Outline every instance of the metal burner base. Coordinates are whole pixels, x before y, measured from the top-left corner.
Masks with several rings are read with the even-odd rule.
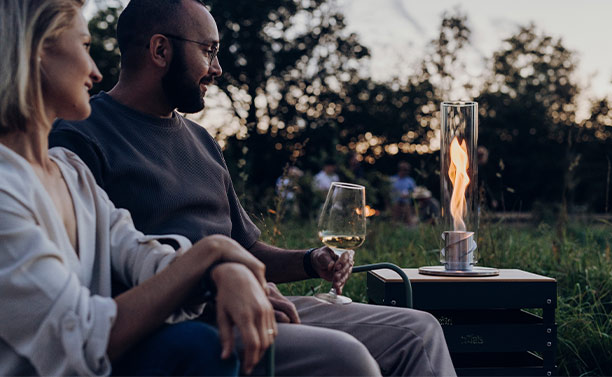
[[[446,270],[444,266],[425,266],[419,268],[418,271],[421,274],[431,275],[446,276],[476,277],[491,276],[495,276],[499,275],[499,270],[495,268],[484,267],[480,267],[474,266],[472,270],[468,271],[462,270]]]

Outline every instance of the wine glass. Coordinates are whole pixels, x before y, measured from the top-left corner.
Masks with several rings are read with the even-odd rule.
[[[333,182],[330,188],[318,222],[318,235],[322,242],[333,250],[338,256],[351,249],[357,248],[365,241],[366,231],[365,202],[365,186],[340,182]],[[328,302],[338,304],[347,304],[353,301],[349,298],[337,294],[332,282],[332,287],[329,293],[319,293],[314,296]]]

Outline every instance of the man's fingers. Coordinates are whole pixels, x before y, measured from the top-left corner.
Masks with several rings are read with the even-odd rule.
[[[285,307],[284,313],[289,317],[291,323],[295,323],[298,324],[301,322],[295,306],[294,304],[287,300]]]
[[[220,339],[222,347],[222,351],[221,358],[225,359],[229,358],[233,349],[234,338],[232,332],[232,327],[229,319],[223,311],[217,309],[217,322],[219,334]]]
[[[279,292],[275,292],[274,294],[268,297],[271,304],[275,311],[275,316],[277,321],[283,323],[294,323],[298,324],[301,323],[297,310],[294,304],[285,297]],[[276,312],[281,312],[285,315],[279,318],[279,314]],[[284,320],[288,318],[288,321]]]
[[[283,323],[300,323],[299,316],[295,307],[296,306],[284,297],[281,299],[270,298],[270,302],[275,310],[275,315],[276,321]]]
[[[348,253],[342,254],[344,258],[337,262],[335,266],[336,270],[334,272],[333,286],[340,295],[343,287],[345,285],[351,273],[353,265],[353,261],[348,257],[350,256],[344,257],[344,255]]]
[[[291,320],[291,323],[300,324],[301,322],[299,315],[297,312],[297,310],[293,304],[291,307],[291,309],[289,312],[289,316]]]
[[[284,313],[285,312],[279,310],[275,310],[275,320],[280,323],[291,323],[291,320],[288,315]]]
[[[336,290],[338,294],[342,294],[342,290],[345,283],[346,283],[346,279],[335,279],[334,282],[333,286]]]

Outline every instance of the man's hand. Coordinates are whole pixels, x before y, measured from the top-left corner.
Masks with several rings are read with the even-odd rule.
[[[336,290],[338,294],[342,294],[342,289],[346,282],[350,276],[354,262],[353,258],[355,253],[352,249],[345,252],[339,257],[328,247],[322,247],[311,252],[311,260],[313,268],[319,275],[322,278],[328,281],[333,281],[333,286]]]
[[[277,322],[282,323],[301,323],[297,310],[294,304],[282,295],[274,283],[268,282],[267,287],[268,298],[274,309],[275,317]]]
[[[225,359],[230,356],[233,346],[233,326],[237,327],[241,335],[244,348],[242,359],[242,366],[245,373],[250,374],[267,349],[273,342],[278,331],[274,317],[274,310],[262,286],[251,270],[242,264],[234,263],[223,263],[212,271],[211,277],[215,283],[217,290],[216,308],[217,312],[217,320],[222,347],[222,358]]]

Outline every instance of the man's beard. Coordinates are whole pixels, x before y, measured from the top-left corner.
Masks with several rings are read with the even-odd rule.
[[[201,111],[204,107],[204,102],[199,83],[193,83],[187,76],[188,68],[185,62],[184,56],[182,48],[177,48],[179,44],[174,44],[174,51],[176,52],[173,56],[169,69],[162,79],[162,87],[167,98],[171,105],[180,112],[187,113],[195,113]]]

